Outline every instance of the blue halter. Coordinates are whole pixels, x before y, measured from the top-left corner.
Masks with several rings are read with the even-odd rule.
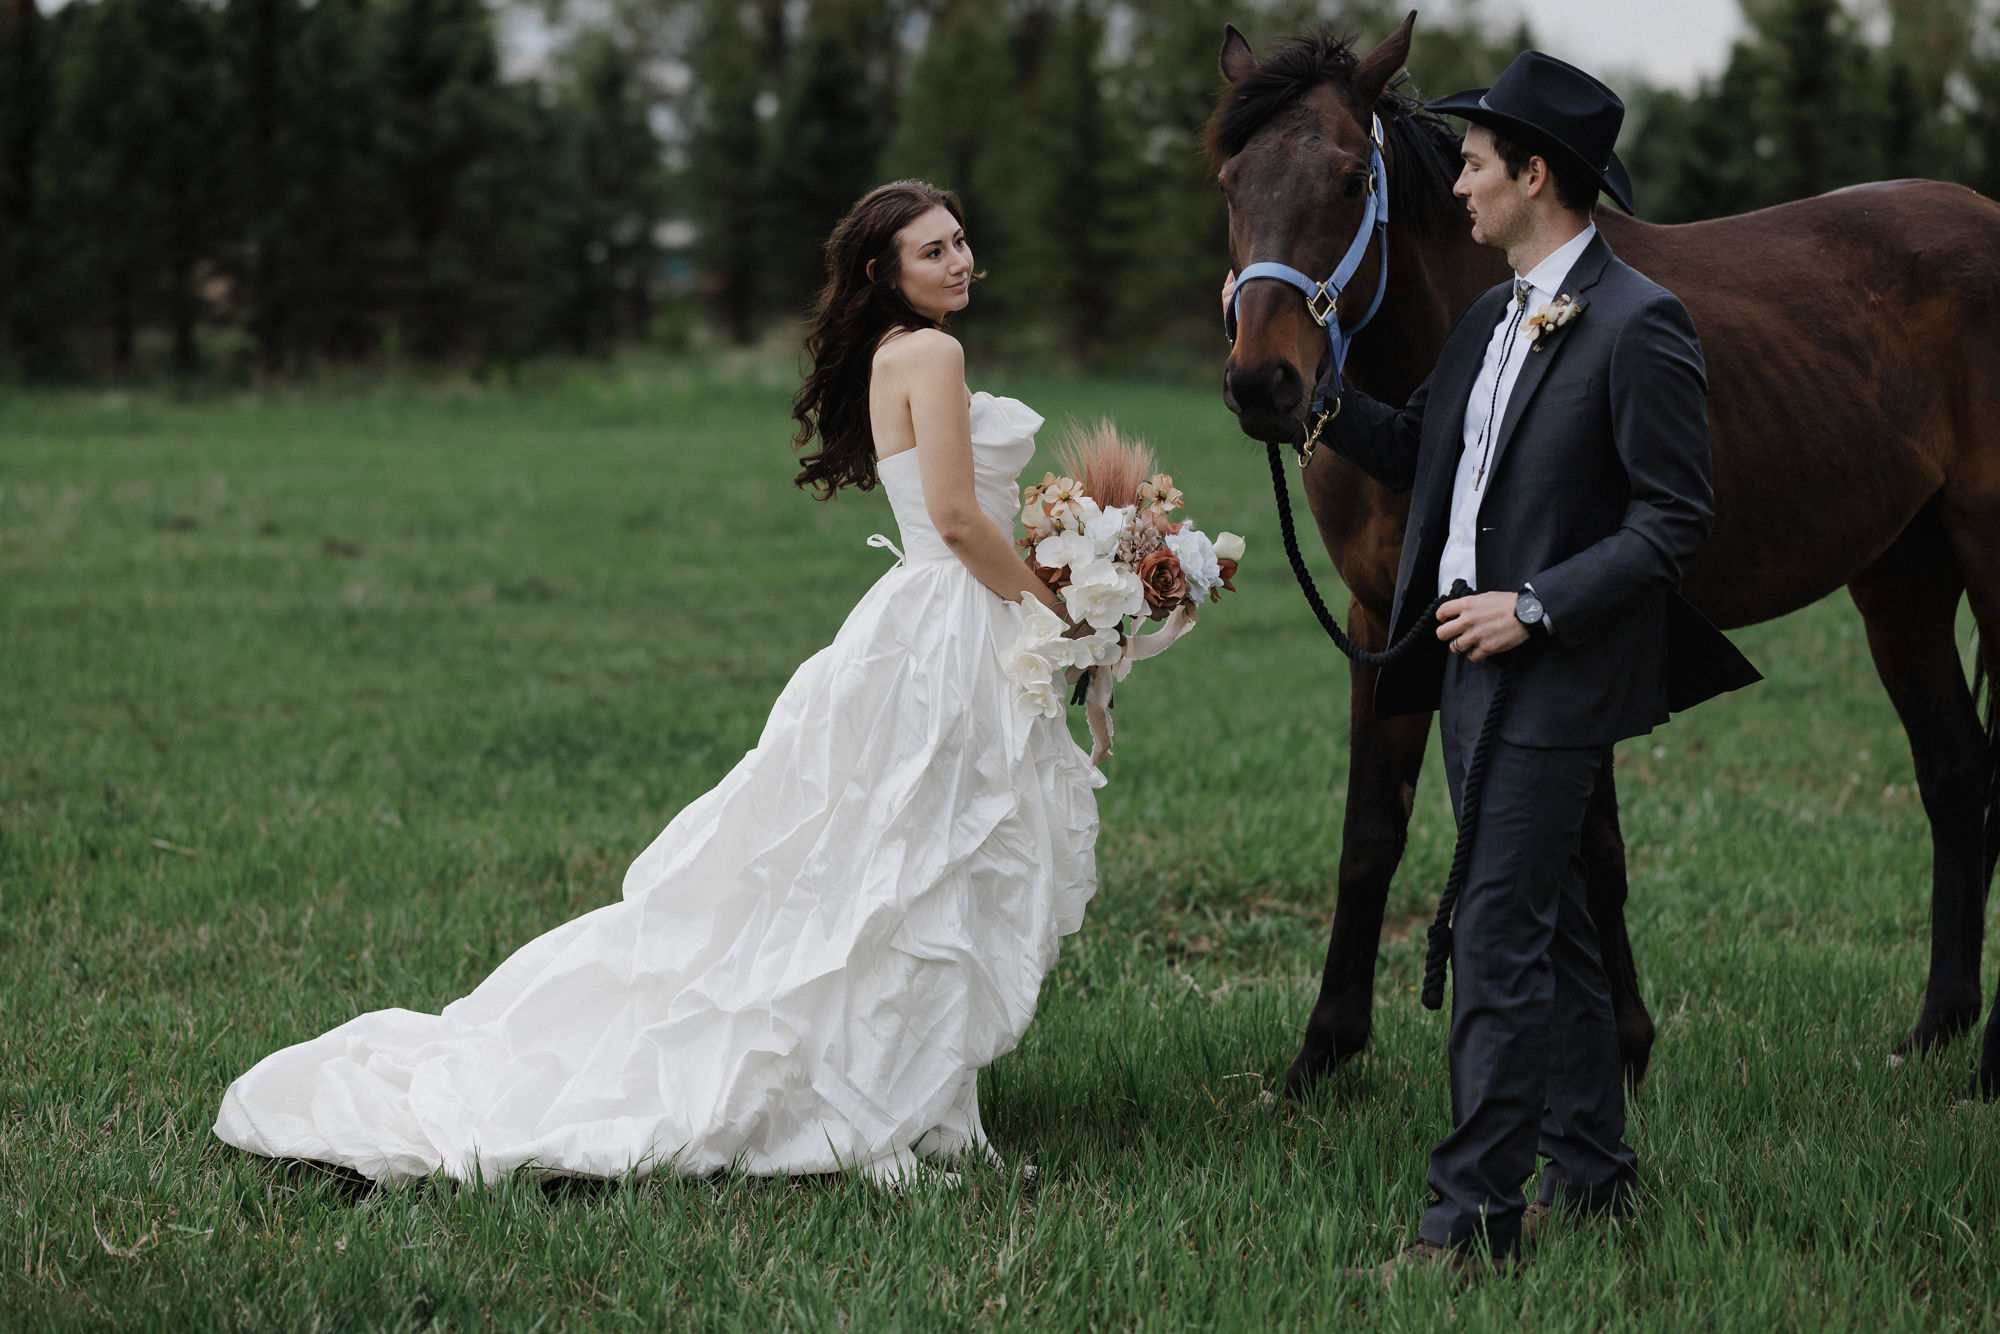
[[[1252,262],[1239,274],[1225,322],[1225,334],[1233,343],[1236,332],[1236,309],[1245,283],[1255,279],[1274,279],[1299,289],[1314,320],[1326,329],[1329,341],[1329,362],[1315,389],[1312,409],[1323,427],[1328,398],[1337,394],[1351,341],[1377,314],[1385,294],[1388,263],[1387,234],[1389,211],[1380,119],[1373,118],[1366,213],[1348,249],[1331,276],[1319,283],[1291,266],[1271,261]],[[1380,238],[1381,255],[1376,292],[1365,314],[1350,328],[1343,328],[1337,312],[1337,301],[1360,267],[1371,238]]]

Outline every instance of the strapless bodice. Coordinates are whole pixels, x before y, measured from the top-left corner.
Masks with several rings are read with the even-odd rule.
[[[980,391],[973,394],[969,412],[976,499],[982,511],[1011,538],[1020,509],[1018,479],[1034,452],[1036,433],[1045,420],[1020,401]],[[913,565],[954,558],[933,524],[925,502],[916,450],[910,448],[881,461],[877,468],[894,512],[905,562]]]

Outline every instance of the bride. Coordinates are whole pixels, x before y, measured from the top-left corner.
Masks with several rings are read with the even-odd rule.
[[[802,665],[778,698],[758,743],[716,787],[684,808],[628,869],[621,898],[529,942],[442,1014],[380,1010],[265,1058],[226,1090],[215,1133],[251,1153],[344,1164],[372,1179],[485,1178],[523,1168],[550,1174],[820,1173],[855,1168],[893,1180],[924,1156],[991,1151],[980,1123],[975,1072],[1015,1046],[1033,1014],[1041,981],[1095,889],[1096,771],[1057,719],[1026,710],[1000,659],[1021,624],[1008,603],[1027,596],[1064,610],[1013,549],[1016,485],[1042,419],[1017,401],[965,391],[962,349],[941,327],[978,278],[954,195],[905,180],[868,193],[835,228],[807,349],[813,365],[794,403],[803,468],[796,480],[827,498],[843,487],[885,486],[903,542],[898,561],[859,601],[831,644]]]

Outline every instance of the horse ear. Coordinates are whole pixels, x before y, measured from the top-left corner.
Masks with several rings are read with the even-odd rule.
[[[1411,46],[1416,11],[1411,10],[1399,29],[1359,62],[1352,79],[1355,102],[1358,106],[1373,107],[1390,81],[1405,66]]]
[[[1224,39],[1220,55],[1220,69],[1225,78],[1233,84],[1247,76],[1258,67],[1250,44],[1233,24],[1226,24]]]

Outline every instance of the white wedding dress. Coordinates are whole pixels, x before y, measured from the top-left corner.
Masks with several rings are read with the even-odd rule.
[[[1040,984],[1095,889],[1096,771],[1059,719],[1031,715],[1002,669],[1001,652],[1020,631],[1017,611],[974,579],[930,524],[913,450],[880,463],[906,556],[860,600],[831,645],[803,664],[780,695],[758,743],[715,788],[686,806],[626,872],[622,898],[531,941],[441,1014],[380,1010],[264,1059],[227,1089],[215,1128],[221,1139],[254,1153],[343,1164],[377,1181],[437,1174],[476,1180],[523,1168],[557,1174],[865,1171],[900,1176],[918,1155],[989,1150],[979,1121],[975,1072],[1015,1046],[1034,1013]],[[1016,483],[1042,419],[1018,402],[978,393],[970,412],[980,508],[1010,533],[1019,507]]]

